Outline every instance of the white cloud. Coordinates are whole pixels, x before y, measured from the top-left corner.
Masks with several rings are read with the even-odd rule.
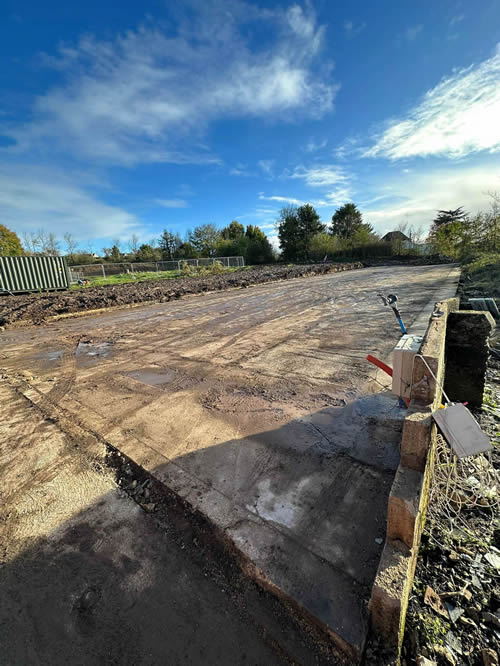
[[[168,208],[185,208],[189,205],[187,201],[183,199],[156,199],[155,202],[157,205]]]
[[[229,172],[229,175],[234,176],[240,176],[247,177],[253,175],[248,170],[246,165],[242,163],[238,163],[235,167],[231,168]]]
[[[418,25],[407,28],[405,35],[408,41],[414,41],[420,32],[422,31],[423,27],[422,25]]]
[[[269,159],[267,160],[262,160],[258,161],[258,165],[264,174],[268,176],[272,177],[273,175],[274,160]]]
[[[351,194],[348,188],[341,187],[335,190],[325,193],[322,198],[317,198],[302,200],[292,197],[281,195],[274,195],[268,196],[261,192],[259,195],[260,200],[274,201],[283,204],[301,206],[307,203],[310,204],[316,208],[321,208],[336,207],[345,203],[351,200]]]
[[[306,152],[316,152],[326,147],[328,143],[328,139],[324,139],[324,140],[317,142],[311,140],[306,144],[305,149]]]
[[[337,207],[342,205],[352,200],[352,195],[351,190],[347,187],[342,187],[335,190],[326,193],[323,199],[314,200],[310,203],[318,208],[325,207]]]
[[[438,155],[454,158],[481,151],[498,152],[500,147],[500,54],[498,50],[493,56],[478,65],[463,69],[444,79],[435,87],[427,92],[418,106],[409,113],[406,118],[392,122],[388,128],[376,141],[375,145],[362,154],[366,157],[386,157],[393,160],[418,156]]]
[[[294,5],[287,10],[264,11],[241,2],[196,3],[195,13],[179,21],[176,31],[162,32],[159,28],[142,27],[106,42],[87,35],[75,46],[61,48],[57,57],[44,58],[63,76],[63,83],[50,89],[36,100],[30,122],[9,131],[8,135],[18,142],[17,150],[45,147],[72,152],[78,156],[126,165],[143,162],[205,163],[218,161],[207,148],[200,145],[200,137],[210,122],[227,116],[262,116],[286,119],[297,114],[318,117],[332,109],[337,87],[331,80],[327,64],[318,64],[315,59],[323,41],[324,27],[317,25],[313,12]],[[257,22],[256,28],[274,32],[274,37],[258,49],[250,45],[244,23]]]
[[[283,196],[277,195],[267,196],[262,193],[259,193],[259,199],[261,200],[274,201],[279,203],[296,205],[299,206],[303,205],[305,202],[292,197]]]
[[[294,170],[289,177],[293,179],[303,179],[307,185],[314,187],[324,187],[347,182],[348,178],[343,168],[336,165],[315,165],[311,167],[306,167],[299,165]]]
[[[495,169],[493,165],[485,165],[465,168],[458,165],[450,167],[426,169],[409,177],[405,175],[399,180],[393,180],[387,198],[391,199],[392,203],[374,207],[363,207],[362,211],[365,219],[373,224],[381,234],[394,229],[399,222],[408,222],[428,229],[438,209],[450,209],[462,206],[471,213],[488,209],[490,201],[485,192],[500,190],[500,168]]]
[[[109,205],[98,200],[91,192],[80,185],[82,179],[80,175],[73,180],[66,174],[60,171],[22,165],[10,165],[0,168],[0,218],[4,224],[18,233],[35,231],[41,228],[53,232],[60,238],[65,232],[69,232],[79,241],[104,237],[115,237],[126,238],[132,233],[142,234],[142,222],[134,215],[119,207]]]

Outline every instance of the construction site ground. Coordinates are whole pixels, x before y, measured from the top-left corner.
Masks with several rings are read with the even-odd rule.
[[[377,293],[397,293],[407,328],[422,334],[435,302],[455,294],[459,271],[451,266],[376,267],[190,297],[184,300],[58,321],[45,326],[3,331],[0,335],[2,381],[0,441],[2,554],[0,627],[3,663],[154,663],[303,663],[360,658],[367,631],[367,604],[384,542],[387,499],[398,462],[403,411],[388,390],[388,381],[365,360],[368,352],[386,360],[401,334],[391,310],[384,307]],[[219,542],[231,549],[247,577],[216,549]],[[333,640],[333,652],[314,635],[311,626],[322,628]],[[266,589],[254,586],[252,576]]]

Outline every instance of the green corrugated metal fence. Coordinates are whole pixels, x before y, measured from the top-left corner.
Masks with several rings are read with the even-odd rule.
[[[69,288],[69,277],[65,258],[57,256],[0,256],[0,293],[7,291],[12,293],[53,290],[63,290]]]

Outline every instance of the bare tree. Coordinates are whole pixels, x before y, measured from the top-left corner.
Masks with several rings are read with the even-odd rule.
[[[23,244],[25,248],[29,253],[36,254],[40,249],[40,242],[37,234],[33,232],[23,232],[22,237],[23,235]]]
[[[132,234],[132,235],[128,243],[129,252],[135,255],[137,253],[139,246],[139,238],[136,234]]]
[[[116,237],[117,238],[112,239],[112,245],[117,247],[120,252],[121,252],[121,242],[120,238]]]
[[[47,233],[42,227],[37,233],[41,253],[45,255],[59,255],[59,242],[53,232]]]
[[[77,243],[71,233],[67,232],[64,235],[64,240],[66,247],[66,253],[72,261],[74,253],[77,248]]]
[[[406,235],[409,235],[407,234],[408,226],[408,220],[399,223],[396,230]]]

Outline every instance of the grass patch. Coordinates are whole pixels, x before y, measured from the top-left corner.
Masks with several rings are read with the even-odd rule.
[[[498,305],[500,298],[500,253],[490,253],[481,256],[464,265],[462,269],[464,277],[463,283],[461,291],[464,296],[469,297],[492,297],[496,299]]]
[[[75,284],[70,286],[72,290],[78,290],[92,287],[114,285],[143,282],[151,280],[166,280],[187,277],[205,276],[209,275],[234,272],[240,270],[248,270],[251,266],[239,267],[226,267],[216,264],[217,265],[194,267],[190,266],[188,270],[182,269],[180,270],[125,273],[103,277],[91,277],[87,278],[89,284],[81,285]]]

